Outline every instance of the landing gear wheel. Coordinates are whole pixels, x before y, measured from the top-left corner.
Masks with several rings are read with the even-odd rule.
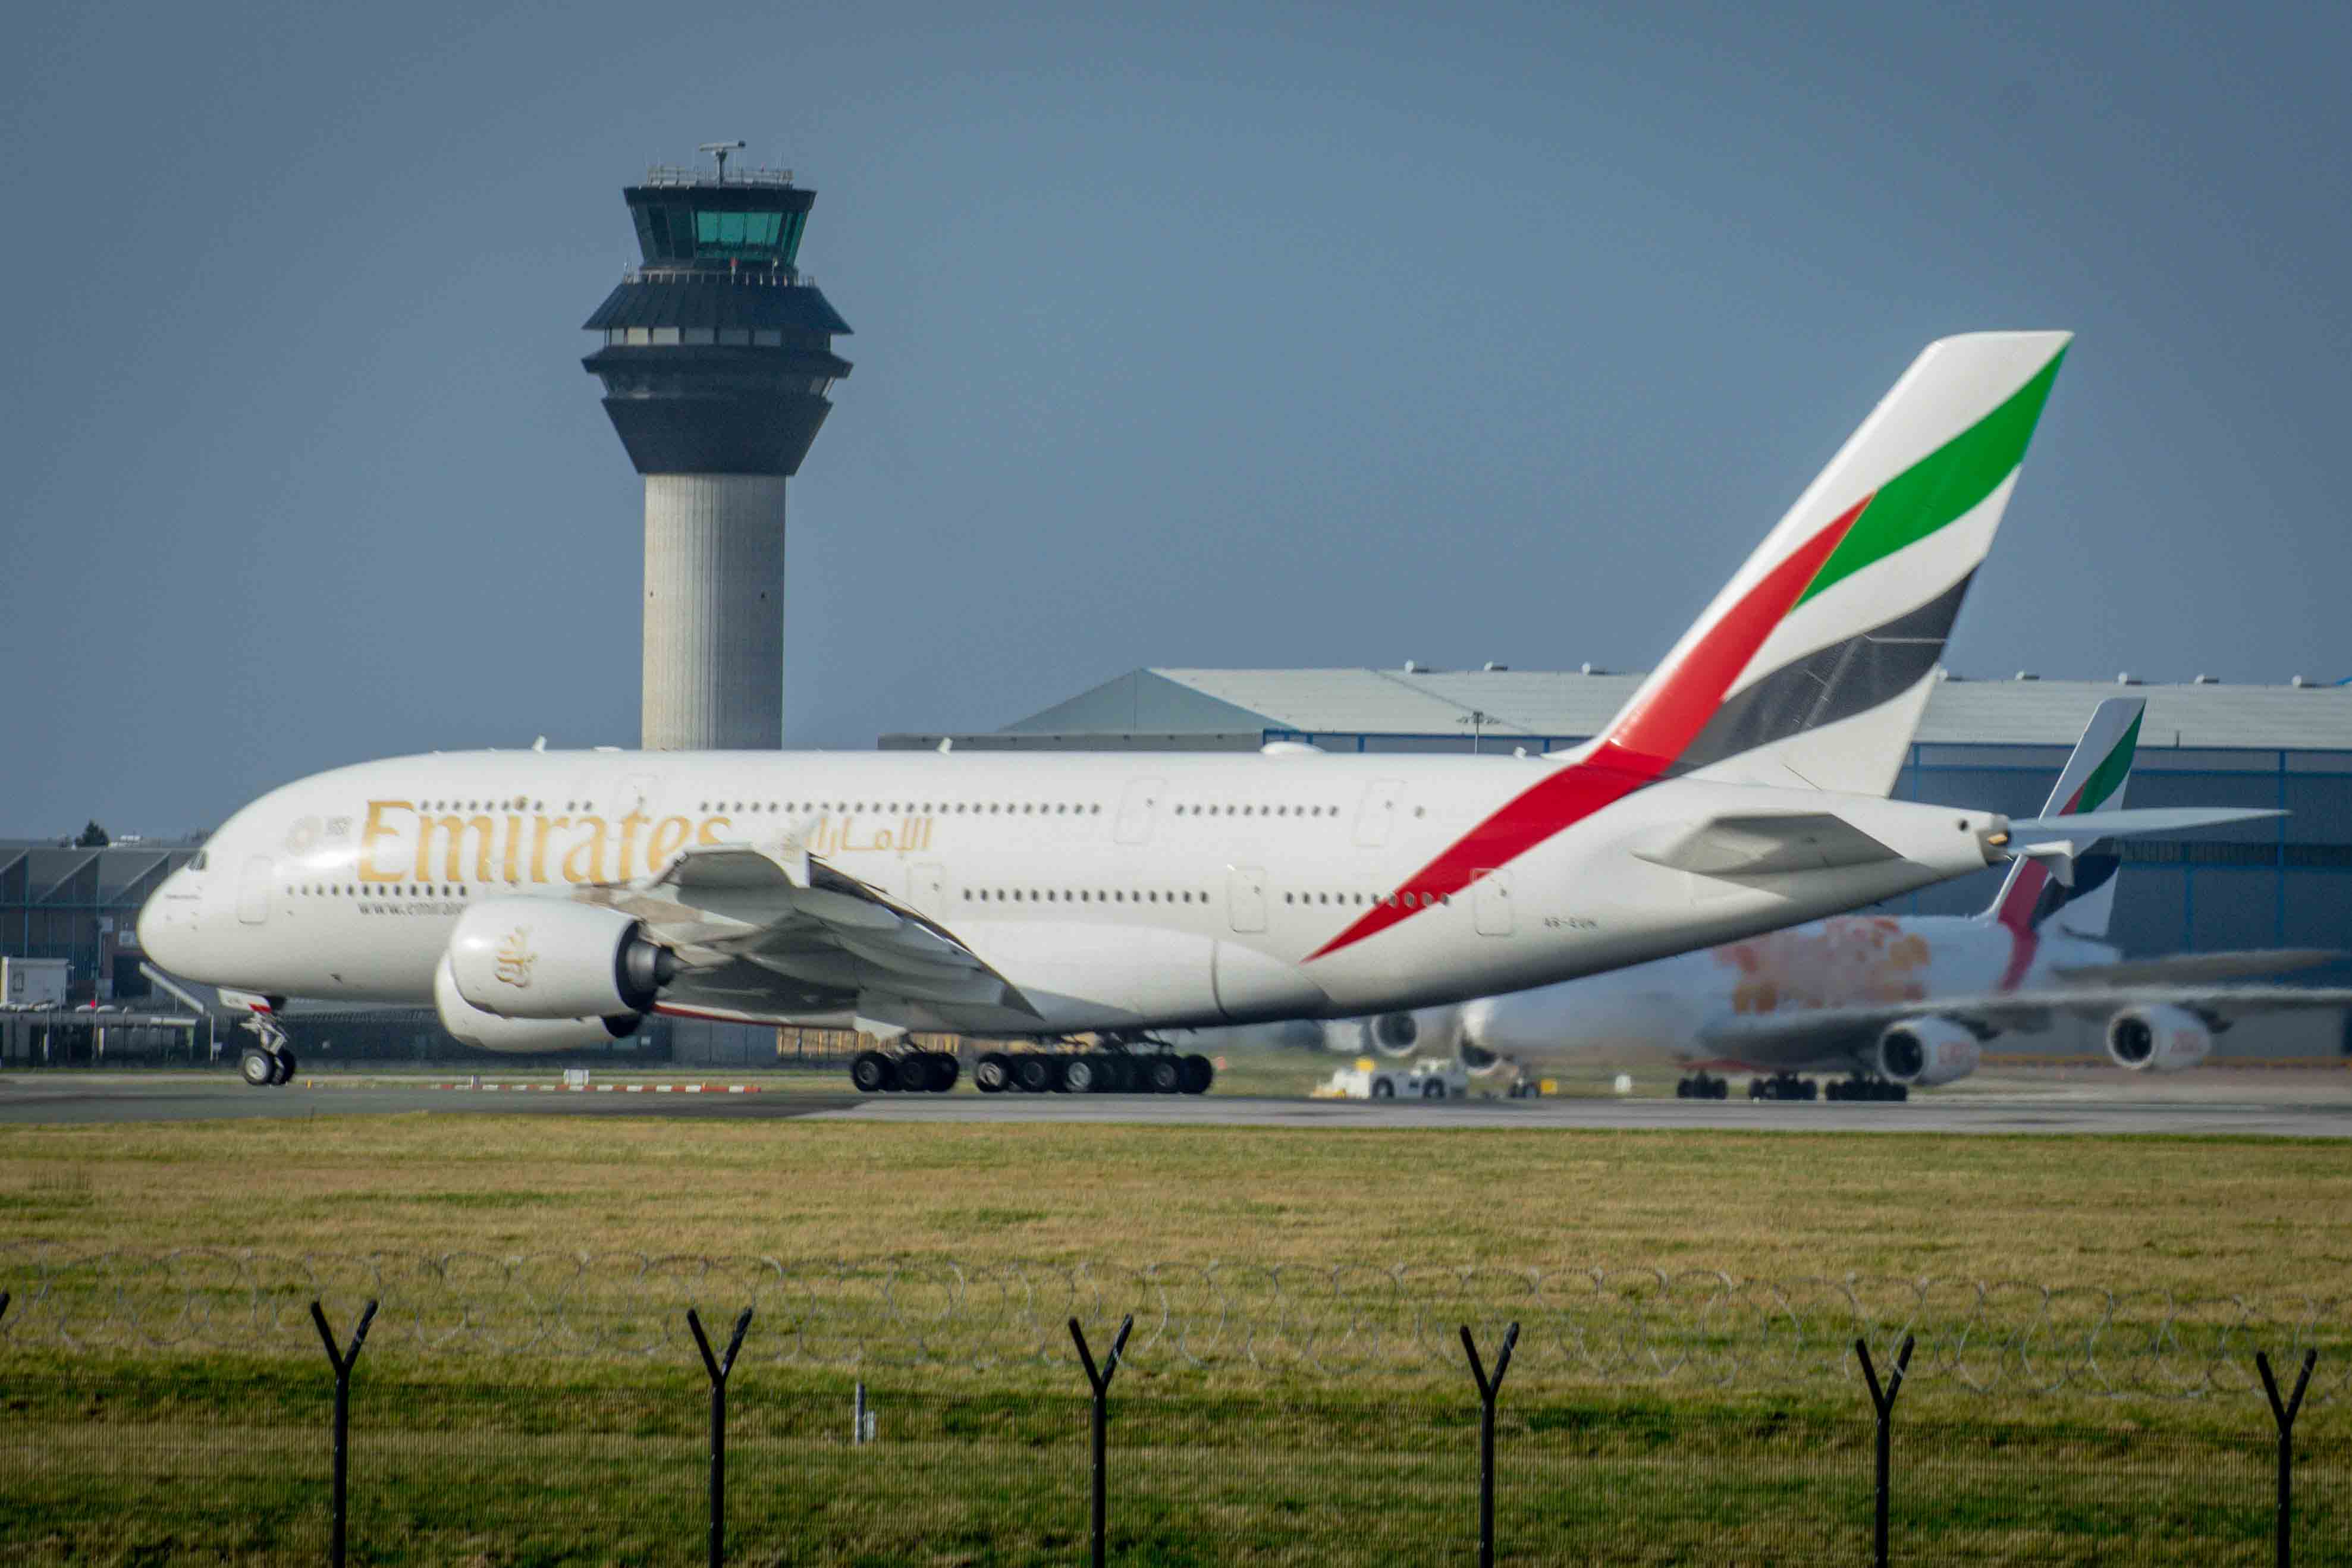
[[[1103,1052],[1095,1057],[1101,1080],[1103,1092],[1120,1093],[1134,1092],[1138,1083],[1136,1064],[1131,1058],[1118,1052]]]
[[[1370,1097],[1375,1100],[1395,1099],[1395,1086],[1390,1079],[1383,1077],[1375,1080],[1371,1085]]]
[[[1179,1059],[1171,1055],[1160,1055],[1149,1059],[1143,1065],[1143,1083],[1150,1092],[1172,1095],[1181,1091],[1183,1073]]]
[[[853,1061],[851,1071],[853,1083],[861,1092],[869,1093],[891,1092],[898,1087],[896,1066],[888,1056],[882,1052],[869,1050],[859,1053]]]
[[[1005,1052],[992,1051],[982,1055],[975,1065],[972,1076],[975,1086],[982,1093],[996,1093],[1004,1092],[1013,1087],[1013,1058]]]
[[[945,1052],[935,1052],[929,1055],[926,1088],[933,1093],[943,1093],[952,1091],[961,1075],[961,1063],[958,1056]]]
[[[298,1060],[289,1049],[280,1045],[274,1053],[274,1074],[270,1082],[282,1086],[291,1081],[299,1068]]]
[[[1188,1054],[1181,1059],[1182,1077],[1180,1092],[1189,1095],[1199,1095],[1206,1092],[1213,1081],[1214,1068],[1209,1059],[1201,1054]]]
[[[259,1045],[249,1045],[243,1049],[240,1059],[240,1075],[247,1085],[257,1087],[270,1086],[277,1082],[277,1057]]]
[[[1444,1100],[1447,1094],[1447,1087],[1444,1081],[1439,1079],[1431,1079],[1424,1082],[1421,1094],[1424,1100]]]
[[[1089,1053],[1074,1057],[1064,1065],[1063,1084],[1066,1092],[1074,1093],[1094,1093],[1107,1092],[1106,1075],[1102,1070],[1100,1058]]]
[[[1023,1053],[1013,1058],[1013,1079],[1019,1092],[1032,1093],[1050,1092],[1059,1087],[1060,1075],[1052,1059],[1041,1053]]]

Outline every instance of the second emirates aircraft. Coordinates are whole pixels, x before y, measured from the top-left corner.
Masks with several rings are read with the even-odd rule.
[[[271,1014],[287,995],[432,1003],[457,1038],[497,1051],[560,1050],[628,1033],[647,1012],[773,1022],[852,1016],[877,1028],[1045,1038],[1413,1008],[1530,987],[1764,932],[1974,872],[2016,853],[2063,853],[2080,828],[1886,800],[1969,579],[1989,549],[2068,340],[2048,332],[1959,336],[1927,348],[1596,740],[1540,759],[1420,757],[478,752],[413,757],[342,768],[283,787],[235,814],[142,913],[140,938],[166,969],[244,994],[263,1038],[244,1064],[255,1082],[289,1074],[292,1054]],[[866,1059],[861,1083],[945,1086],[951,1057]],[[2161,812],[2100,830],[2170,829],[2229,813]],[[996,1078],[1035,1066],[995,1059]]]

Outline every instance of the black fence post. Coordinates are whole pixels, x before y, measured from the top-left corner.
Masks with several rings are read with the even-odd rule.
[[[2274,1531],[2275,1538],[2275,1562],[2279,1568],[2288,1568],[2292,1556],[2292,1474],[2293,1428],[2316,1361],[2316,1349],[2307,1349],[2291,1398],[2282,1402],[2267,1353],[2256,1352],[2255,1359],[2277,1430],[2277,1476]]]
[[[1099,1371],[1091,1354],[1079,1320],[1075,1315],[1068,1319],[1068,1328],[1080,1357],[1092,1391],[1091,1427],[1090,1559],[1093,1568],[1103,1568],[1106,1559],[1107,1510],[1107,1441],[1108,1390],[1118,1367],[1132,1328],[1132,1313],[1124,1316],[1108,1357]]]
[[[711,1568],[719,1568],[724,1557],[724,1491],[726,1400],[729,1377],[754,1312],[749,1305],[740,1314],[723,1357],[715,1358],[697,1312],[689,1307],[686,1316],[710,1384],[708,1561]]]
[[[340,1351],[319,1300],[310,1302],[310,1314],[334,1374],[331,1454],[331,1477],[330,1563],[332,1568],[344,1568],[346,1549],[349,1394],[351,1375],[380,1303],[372,1299],[366,1302],[348,1348]]]
[[[1482,1403],[1480,1446],[1479,1538],[1478,1568],[1492,1568],[1494,1558],[1494,1501],[1496,1416],[1498,1396],[1521,1327],[1516,1321],[1507,1326],[1490,1380],[1484,1367],[1468,1324],[1461,1325],[1459,1333]]]
[[[1899,1349],[1895,1370],[1883,1390],[1865,1340],[1858,1337],[1854,1345],[1864,1373],[1875,1416],[1875,1502],[1873,1563],[1876,1568],[1887,1568],[1889,1558],[1889,1513],[1891,1451],[1891,1414],[1914,1350],[1914,1338],[1907,1334]]]

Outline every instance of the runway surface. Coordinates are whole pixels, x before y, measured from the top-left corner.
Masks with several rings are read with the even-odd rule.
[[[436,1080],[358,1074],[314,1079],[279,1089],[250,1089],[226,1072],[42,1073],[0,1076],[0,1124],[68,1124],[412,1113],[607,1116],[745,1121],[822,1120],[885,1123],[1069,1123],[1310,1128],[1502,1128],[1580,1130],[1723,1129],[1956,1134],[2126,1134],[2352,1138],[2352,1072],[2210,1071],[2155,1081],[2095,1071],[2006,1075],[1997,1082],[1917,1097],[1904,1104],[1794,1103],[1587,1098],[1383,1103],[1209,1095],[1204,1097],[906,1095],[867,1097],[756,1078],[757,1093],[494,1092],[432,1087]]]

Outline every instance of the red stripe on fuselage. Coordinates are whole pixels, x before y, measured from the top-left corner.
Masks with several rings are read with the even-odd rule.
[[[1867,496],[1782,559],[1704,632],[1661,685],[1619,719],[1586,758],[1547,776],[1494,812],[1306,960],[1313,960],[1370,937],[1469,886],[1480,873],[1501,868],[1527,851],[1660,778],[1685,751],[1721,705],[1732,685],[1871,501]]]

